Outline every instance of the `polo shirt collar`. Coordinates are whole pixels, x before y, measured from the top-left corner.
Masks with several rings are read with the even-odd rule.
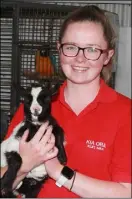
[[[103,79],[101,79],[100,82],[100,88],[98,93],[95,99],[94,100],[95,102],[106,103],[110,103],[116,100],[117,98],[117,94],[115,90],[110,87],[105,83]],[[64,104],[66,105],[65,99],[64,96],[64,90],[67,85],[67,84],[66,80],[60,88],[59,101]]]
[[[106,103],[110,103],[116,100],[117,98],[117,94],[115,90],[107,85],[104,81],[105,80],[101,79],[100,84],[100,89],[98,95],[96,96],[96,100],[99,102]]]

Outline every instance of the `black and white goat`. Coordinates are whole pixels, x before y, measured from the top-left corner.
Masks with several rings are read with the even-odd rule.
[[[61,163],[64,164],[66,163],[67,159],[63,143],[64,143],[64,134],[62,128],[58,125],[56,121],[51,115],[51,99],[58,89],[58,85],[51,87],[49,85],[45,85],[41,86],[35,84],[30,87],[26,89],[23,88],[24,105],[24,110],[25,116],[24,120],[17,125],[14,129],[12,135],[7,139],[1,143],[1,167],[8,165],[8,169],[1,179],[1,197],[11,198],[15,197],[14,193],[19,193],[23,194],[27,198],[33,197],[35,198],[40,190],[41,186],[48,177],[44,164],[41,165],[35,168],[30,172],[28,174],[13,193],[12,186],[15,179],[18,171],[22,164],[22,160],[19,154],[19,141],[26,129],[29,129],[29,133],[27,141],[31,140],[39,128],[44,122],[49,121],[49,125],[53,125],[53,133],[55,137],[55,144],[58,149],[58,158]]]

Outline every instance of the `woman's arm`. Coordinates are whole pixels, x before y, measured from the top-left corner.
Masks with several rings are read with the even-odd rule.
[[[13,189],[15,189],[19,184],[26,176],[26,175],[29,173],[25,172],[18,171],[17,176],[13,184],[12,190]]]
[[[131,198],[131,184],[127,183],[121,183],[105,181],[96,179],[89,177],[88,177],[77,172],[76,175],[76,176],[72,190],[73,192],[82,197],[93,198],[93,197],[108,198]],[[69,189],[71,185],[72,182],[67,182],[65,185],[65,187]]]
[[[12,186],[13,189],[16,188],[19,183],[24,179],[27,174],[28,173],[21,173],[21,171],[19,171],[15,180],[13,184],[13,188]],[[5,167],[1,167],[0,171],[1,179],[7,170],[8,168],[6,165]]]
[[[108,198],[131,198],[131,184],[129,183],[120,183],[108,181],[105,181],[92,178],[84,175],[78,172],[77,171],[76,175],[72,190],[70,190],[79,196],[85,198]],[[45,163],[47,171],[51,178],[52,178],[56,181],[59,177],[62,169],[63,167],[55,157],[54,159],[46,161]],[[72,179],[67,181],[64,185],[69,190],[72,184],[73,178]],[[56,168],[56,170],[54,169],[52,168]]]

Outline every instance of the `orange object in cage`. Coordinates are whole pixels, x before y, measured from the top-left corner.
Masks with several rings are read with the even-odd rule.
[[[40,73],[40,75],[45,76],[50,76],[54,74],[54,69],[51,61],[49,56],[49,52],[46,48],[46,51],[45,49],[43,50],[37,50],[36,55],[36,72]]]

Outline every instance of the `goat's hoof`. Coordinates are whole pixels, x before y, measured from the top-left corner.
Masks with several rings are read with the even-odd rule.
[[[30,181],[30,186],[36,185],[37,183],[37,181],[33,179]]]
[[[8,188],[5,188],[1,189],[1,198],[14,198],[14,196],[11,190],[7,189]]]

